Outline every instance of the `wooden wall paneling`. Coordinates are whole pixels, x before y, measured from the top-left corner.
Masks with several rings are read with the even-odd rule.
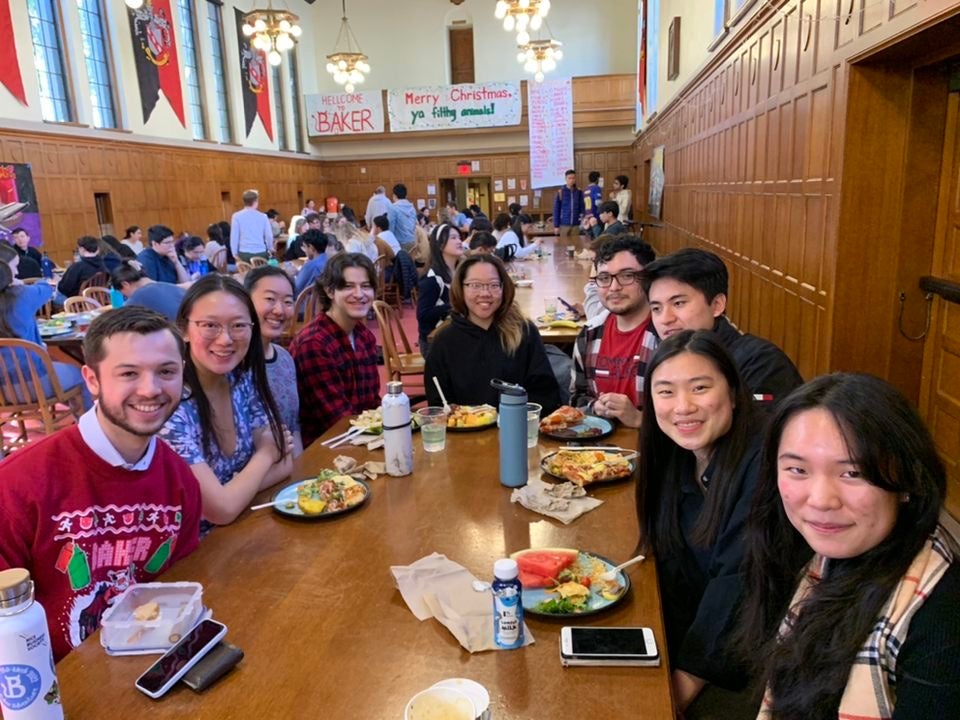
[[[846,0],[837,0],[837,11],[836,15],[838,16],[836,34],[836,48],[840,49],[852,43],[856,37],[859,29],[858,8],[856,2],[849,2]]]
[[[797,70],[797,83],[803,83],[808,80],[815,71],[815,64],[817,44],[816,39],[819,24],[817,14],[817,8],[819,0],[799,0],[796,25],[797,39],[797,53],[798,57]]]

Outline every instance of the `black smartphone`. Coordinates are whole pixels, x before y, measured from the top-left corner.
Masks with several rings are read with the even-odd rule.
[[[227,631],[226,625],[207,618],[199,623],[141,675],[135,682],[137,689],[155,699],[162,697],[194,665],[219,643]]]

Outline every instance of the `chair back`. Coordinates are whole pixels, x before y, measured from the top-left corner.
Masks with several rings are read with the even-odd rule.
[[[296,329],[298,330],[305,325],[310,323],[314,318],[322,312],[319,295],[316,285],[312,284],[303,290],[297,298],[294,307],[294,320]],[[301,316],[303,320],[298,320]]]
[[[215,268],[217,272],[225,274],[227,271],[227,251],[225,246],[215,253],[211,259],[211,265]]]
[[[382,300],[385,283],[386,268],[388,263],[386,255],[379,255],[374,262],[374,266],[377,280],[377,298]]]
[[[54,433],[64,420],[75,420],[75,412],[81,409],[81,389],[80,384],[65,391],[60,383],[49,355],[42,346],[24,340],[12,338],[0,338],[0,424],[15,422],[20,426],[20,435],[13,439],[2,438],[2,446],[4,451],[26,444],[29,440],[26,429],[25,421],[40,421],[46,434]],[[58,408],[58,404],[66,405],[68,409]]]
[[[381,334],[387,373],[393,379],[399,380],[404,365],[400,354],[412,355],[412,347],[394,310],[389,304],[379,300],[374,302],[373,308]],[[396,344],[399,339],[401,347]]]
[[[108,273],[104,272],[98,272],[82,283],[80,287],[81,294],[86,289],[90,287],[108,287],[110,283],[110,277]]]
[[[94,299],[81,296],[75,296],[67,299],[64,303],[64,311],[72,313],[80,313],[89,312],[98,309],[102,306]]]
[[[249,263],[241,260],[237,260],[236,267],[237,265],[237,274],[244,274],[252,270],[253,266]]]
[[[105,287],[87,287],[81,293],[82,297],[93,300],[98,303],[101,307],[110,307],[112,303],[109,289]]]
[[[251,258],[250,263],[253,268],[261,267],[268,265],[268,260],[262,257],[255,256]]]

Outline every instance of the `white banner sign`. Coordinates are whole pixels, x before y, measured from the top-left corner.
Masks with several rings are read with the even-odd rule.
[[[528,111],[531,187],[538,188],[564,185],[564,172],[574,167],[572,86],[570,78],[555,80],[546,80],[541,83],[528,82]]]
[[[388,91],[388,110],[392,132],[471,128],[518,125],[521,121],[522,106],[519,83],[483,83],[397,89]]]
[[[381,91],[304,95],[309,136],[329,136],[384,132],[384,118]]]

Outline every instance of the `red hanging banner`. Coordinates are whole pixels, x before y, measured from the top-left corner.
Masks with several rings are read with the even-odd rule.
[[[11,14],[8,0],[0,0],[0,82],[25,107],[27,103],[18,61]]]

